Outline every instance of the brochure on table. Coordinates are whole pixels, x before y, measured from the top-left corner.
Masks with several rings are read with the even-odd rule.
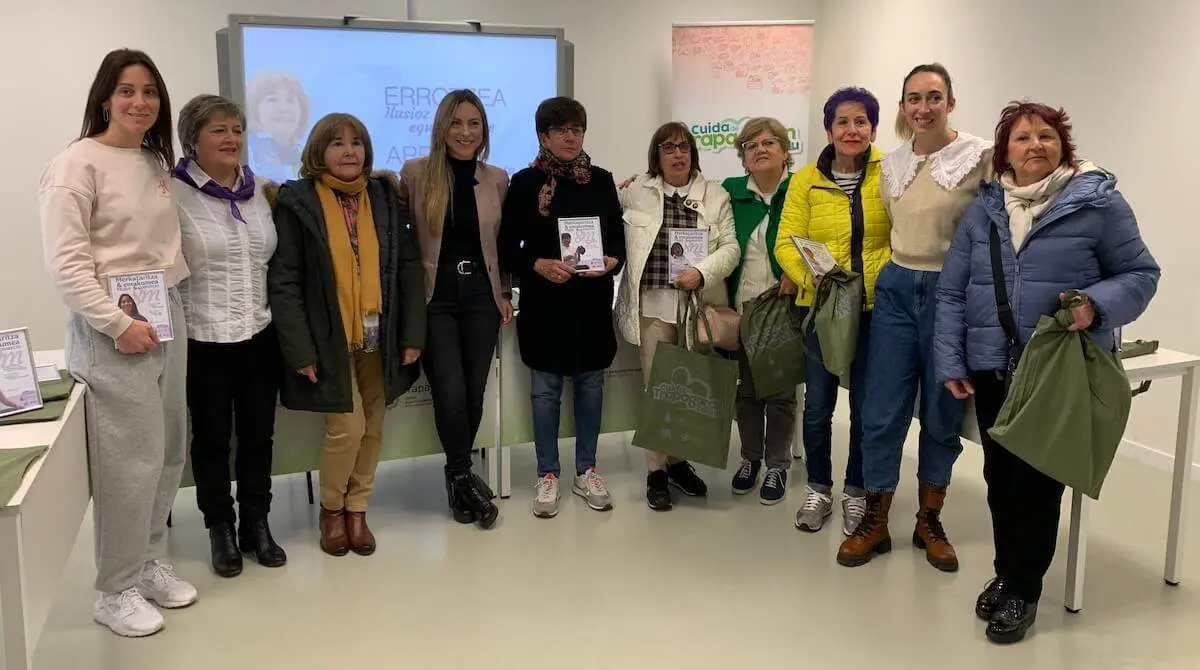
[[[109,275],[108,282],[110,295],[125,314],[136,320],[146,322],[153,326],[159,342],[166,342],[174,339],[172,324],[170,318],[170,309],[163,270]]]
[[[592,217],[565,217],[558,220],[561,260],[577,271],[604,270],[604,253],[600,217]]]
[[[669,266],[669,281],[673,283],[685,269],[692,267],[707,258],[709,246],[709,231],[705,229],[672,228],[668,230]]]
[[[33,353],[27,329],[25,327],[0,331],[0,417],[7,416],[42,408],[43,404]]]

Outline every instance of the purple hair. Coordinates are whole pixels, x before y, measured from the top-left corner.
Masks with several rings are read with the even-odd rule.
[[[848,102],[860,103],[865,109],[869,122],[873,128],[878,126],[880,109],[879,101],[871,92],[864,88],[856,87],[846,87],[838,90],[827,100],[824,106],[824,126],[827,131],[831,130],[836,111],[839,105]]]

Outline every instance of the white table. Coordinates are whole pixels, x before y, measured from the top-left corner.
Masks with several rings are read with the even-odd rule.
[[[1180,584],[1185,527],[1195,435],[1195,415],[1197,403],[1196,375],[1200,357],[1161,348],[1154,354],[1126,359],[1123,363],[1133,388],[1145,381],[1180,377],[1182,382],[1175,444],[1171,502],[1169,510],[1164,579],[1171,586]],[[1064,601],[1065,608],[1075,614],[1082,610],[1087,541],[1086,528],[1092,500],[1072,489],[1067,550],[1067,577]],[[969,408],[963,431],[964,438],[978,443],[980,439],[973,408]]]
[[[56,593],[61,575],[74,545],[90,500],[83,398],[85,385],[75,384],[60,421],[0,427],[0,449],[49,445],[49,449],[28,471],[21,487],[0,511],[0,639],[3,643],[0,666],[4,670],[27,670]],[[36,352],[35,358],[39,364],[54,362],[62,368],[61,352]]]

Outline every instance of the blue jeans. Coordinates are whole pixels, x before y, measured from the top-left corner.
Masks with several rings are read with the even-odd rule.
[[[866,375],[868,384],[863,410],[863,469],[866,488],[871,492],[894,491],[898,485],[901,459],[919,389],[920,403],[918,417],[920,422],[918,480],[922,483],[939,487],[949,485],[953,466],[962,449],[960,435],[965,409],[965,402],[956,400],[936,379],[932,345],[936,302],[935,289],[940,272],[908,270],[889,262],[880,273],[876,285],[873,320]]]
[[[531,370],[531,394],[536,454],[539,478],[549,474],[560,477],[560,468],[558,444],[561,398],[565,377],[561,375]],[[603,403],[604,369],[572,375],[574,398],[574,414],[576,434],[575,455],[576,473],[581,473],[595,466]]]
[[[832,419],[838,398],[839,378],[828,372],[823,364],[808,358],[806,362],[806,376],[802,430],[808,486],[827,495],[833,487],[831,455],[832,451]],[[845,473],[844,486],[855,495],[860,495],[864,487],[862,446],[863,442],[862,409],[867,386],[866,382],[872,314],[865,310],[861,317],[855,353],[850,372],[850,422],[849,453]],[[809,333],[807,344],[809,349],[819,353],[820,349],[815,333]]]

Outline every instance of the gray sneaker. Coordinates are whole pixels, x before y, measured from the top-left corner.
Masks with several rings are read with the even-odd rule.
[[[573,492],[586,500],[589,507],[598,511],[607,511],[612,509],[611,496],[604,481],[594,468],[589,468],[585,473],[574,477]]]
[[[535,496],[532,506],[533,515],[540,518],[551,518],[557,515],[560,494],[558,478],[552,474],[547,474],[539,479],[535,487]]]
[[[817,532],[823,527],[825,519],[832,515],[832,501],[831,496],[814,490],[810,487],[806,487],[806,494],[805,501],[797,512],[795,524],[797,529],[807,532]]]
[[[853,496],[843,493],[841,499],[841,504],[843,515],[843,534],[847,537],[852,536],[865,515],[866,507],[866,496]]]

